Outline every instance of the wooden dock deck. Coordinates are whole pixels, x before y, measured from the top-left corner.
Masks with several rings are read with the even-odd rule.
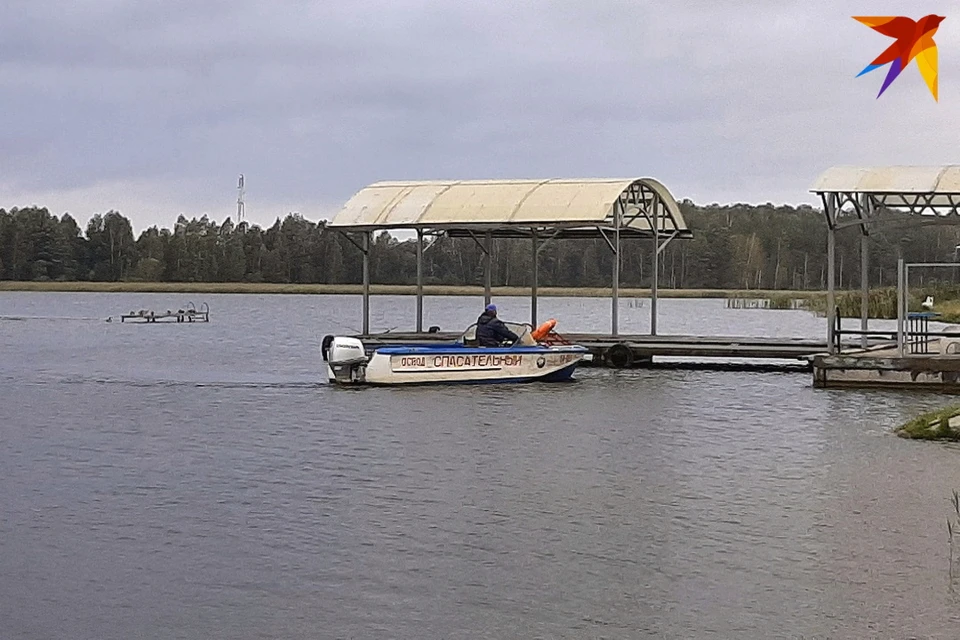
[[[200,310],[196,309],[192,302],[186,309],[169,310],[158,312],[151,310],[140,310],[120,315],[121,322],[132,321],[138,322],[153,323],[160,321],[175,322],[179,323],[186,322],[209,322],[209,307],[206,303],[202,303]]]
[[[584,365],[628,368],[652,365],[655,357],[684,357],[708,359],[742,359],[792,361],[789,366],[784,362],[783,368],[795,369],[799,366],[809,370],[814,355],[827,352],[827,341],[793,338],[736,337],[723,336],[715,337],[673,335],[665,336],[635,335],[612,335],[577,333],[564,333],[563,337],[572,342],[587,347],[593,357]],[[441,343],[455,341],[461,333],[438,332],[429,333],[401,332],[372,334],[356,336],[369,348],[390,344]],[[774,364],[767,362],[763,364],[758,363],[757,368],[777,368]]]

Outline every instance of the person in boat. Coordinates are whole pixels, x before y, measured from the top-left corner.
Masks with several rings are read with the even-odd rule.
[[[483,312],[477,320],[476,337],[479,347],[499,347],[503,342],[508,341],[515,343],[519,340],[519,336],[509,330],[503,322],[497,318],[497,307],[493,304],[488,304]]]

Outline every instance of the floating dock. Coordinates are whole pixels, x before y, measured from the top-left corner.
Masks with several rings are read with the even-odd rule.
[[[209,307],[206,303],[202,303],[201,307],[198,311],[191,301],[186,309],[170,310],[159,312],[151,310],[144,310],[132,311],[127,314],[122,314],[120,317],[121,322],[131,321],[148,323],[163,322],[175,322],[179,323],[186,322],[209,322]]]
[[[941,331],[930,331],[930,322],[939,318],[940,313],[926,312],[905,312],[898,332],[840,330],[839,313],[834,314],[837,319],[831,333],[837,343],[826,353],[818,353],[811,359],[814,386],[818,388],[867,388],[920,389],[942,391],[960,391],[960,326],[947,326]],[[837,341],[844,336],[857,334],[876,339],[873,345],[854,347],[840,345]]]
[[[877,332],[866,349],[845,341],[837,353],[830,355],[826,341],[783,338],[624,335],[562,334],[568,341],[587,347],[592,357],[582,365],[623,369],[663,366],[702,369],[797,371],[812,372],[814,388],[870,388],[921,389],[960,392],[960,334],[946,334],[942,337],[910,341],[907,345],[907,353],[901,356],[896,342],[890,340],[890,332]],[[358,335],[368,351],[387,344],[433,344],[455,341],[461,334],[447,332],[421,333],[407,332]],[[658,363],[655,358],[695,358],[698,362],[680,363]],[[731,359],[753,360],[753,362],[731,362]]]
[[[585,346],[593,357],[583,364],[587,366],[603,366],[622,369],[654,365],[655,357],[685,357],[718,360],[723,359],[747,359],[768,361],[754,364],[738,363],[737,368],[810,370],[813,356],[827,352],[827,341],[804,339],[749,337],[708,337],[696,336],[606,335],[575,333],[564,333],[563,337],[570,342]],[[427,344],[451,342],[460,337],[461,333],[419,333],[412,332],[357,335],[369,351],[387,344]]]
[[[939,340],[930,340],[912,353],[902,354],[896,343],[877,346],[866,349],[848,349],[835,354],[818,354],[812,358],[814,386],[820,388],[892,388],[901,389],[918,388],[943,391],[960,391],[960,354],[949,350],[957,341],[948,339],[943,342]]]

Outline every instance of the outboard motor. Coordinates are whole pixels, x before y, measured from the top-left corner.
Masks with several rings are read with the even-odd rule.
[[[350,384],[364,382],[365,378],[365,370],[368,360],[362,343],[359,339],[347,337],[333,337],[327,346],[325,353],[328,364],[328,373],[331,382],[335,381],[339,383]]]
[[[325,335],[321,343],[321,353],[323,361],[326,362],[329,360],[329,350],[333,340],[336,337],[332,335]]]

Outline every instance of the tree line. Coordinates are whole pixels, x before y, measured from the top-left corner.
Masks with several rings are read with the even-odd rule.
[[[0,209],[0,280],[73,281],[360,283],[362,275],[361,252],[342,234],[292,213],[265,229],[253,224],[179,216],[171,229],[152,226],[135,237],[130,221],[116,210],[94,215],[83,230],[68,212],[58,217],[42,207]],[[735,204],[700,206],[684,200],[680,207],[695,238],[670,242],[659,258],[661,288],[824,290],[827,281],[826,226],[823,213],[814,207]],[[960,226],[945,224],[921,225],[915,217],[889,212],[888,221],[870,234],[870,278],[872,285],[896,285],[896,262],[899,255],[910,261],[957,261],[960,244]],[[540,286],[601,287],[610,285],[613,255],[604,240],[564,240],[548,243],[538,257]],[[472,239],[441,238],[429,244],[424,254],[425,284],[483,284],[484,254]],[[371,242],[371,282],[386,284],[413,284],[416,280],[416,242],[381,233]],[[529,240],[496,240],[492,249],[493,285],[524,286],[531,284],[532,255]],[[621,287],[649,287],[652,279],[652,240],[623,240]],[[840,288],[860,286],[860,233],[854,226],[837,233],[837,277]]]

